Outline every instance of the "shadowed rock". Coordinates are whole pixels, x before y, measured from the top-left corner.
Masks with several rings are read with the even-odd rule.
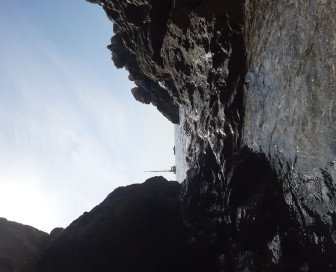
[[[183,190],[182,197],[186,207],[186,220],[192,240],[201,243],[204,251],[217,256],[216,261],[220,269],[231,271],[335,271],[336,238],[335,133],[336,45],[336,4],[332,1],[315,0],[311,1],[242,1],[193,0],[177,1],[132,0],[124,1],[103,0],[103,6],[110,19],[117,25],[112,54],[117,66],[126,68],[137,85],[145,90],[140,96],[142,101],[156,101],[162,112],[168,116],[175,112],[177,106],[185,108],[185,129],[191,139],[187,157],[190,168]]]
[[[9,221],[3,218],[0,218],[0,272],[15,272],[19,270],[23,264],[24,264],[31,258],[38,254],[45,246],[49,240],[49,235],[32,227],[14,222]]]
[[[31,261],[25,268],[24,272],[76,272],[133,271],[168,271],[204,271],[211,264],[199,252],[196,248],[191,247],[188,243],[186,228],[183,223],[180,195],[181,185],[176,182],[169,182],[160,176],[148,180],[144,183],[118,188],[113,192],[99,205],[89,212],[85,213],[59,234],[38,257]]]
[[[180,191],[180,185],[155,178],[142,185],[136,185],[116,190],[101,204],[75,221],[55,238],[40,256],[31,261],[27,271],[36,272],[71,271],[336,271],[336,144],[335,137],[336,67],[336,3],[332,1],[312,0],[308,1],[270,0],[161,0],[101,0],[100,4],[114,23],[114,35],[109,46],[115,66],[129,70],[129,77],[137,86],[132,92],[137,100],[146,104],[151,103],[173,123],[179,123],[178,111],[181,106],[185,114],[185,131],[190,138],[187,159],[190,169]]]

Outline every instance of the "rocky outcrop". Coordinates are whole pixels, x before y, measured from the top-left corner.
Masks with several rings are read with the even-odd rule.
[[[156,177],[142,184],[117,189],[101,204],[75,221],[67,228],[53,230],[50,242],[43,252],[31,260],[25,268],[24,272],[82,271],[307,271],[336,271],[336,202],[335,166],[336,148],[335,140],[336,54],[336,3],[328,0],[221,0],[105,0],[91,1],[102,6],[114,24],[114,35],[109,46],[115,66],[126,68],[137,87],[132,90],[133,97],[142,103],[155,105],[172,123],[179,123],[179,108],[183,108],[185,120],[184,128],[190,139],[187,158],[190,169],[182,186]],[[0,270],[13,271],[17,266],[6,252]],[[20,263],[39,250],[29,246],[25,258],[17,257]]]
[[[212,261],[207,261],[207,256],[203,256],[199,250],[189,245],[187,231],[183,221],[180,197],[181,185],[174,181],[169,182],[161,177],[154,177],[141,184],[137,184],[116,189],[99,205],[89,212],[85,213],[62,231],[58,235],[38,257],[32,260],[25,268],[24,272],[66,272],[139,271],[166,272],[177,271],[205,271],[207,267],[211,268]]]
[[[332,1],[314,0],[310,1],[202,0],[127,0],[101,0],[100,4],[114,23],[115,34],[109,47],[112,52],[112,58],[117,68],[125,67],[130,73],[130,79],[135,81],[138,89],[132,91],[136,99],[144,103],[152,103],[174,123],[178,122],[178,107],[184,108],[186,122],[185,131],[191,138],[188,155],[190,170],[183,186],[182,196],[185,207],[186,224],[189,228],[190,240],[197,244],[210,256],[215,256],[219,271],[334,271],[336,267],[335,199],[335,85],[336,4]]]
[[[9,221],[3,218],[0,218],[0,272],[16,272],[31,258],[38,254],[42,250],[49,240],[49,235],[32,227]]]
[[[114,25],[115,36],[112,36],[111,43],[108,47],[112,53],[112,58],[117,68],[125,67],[130,73],[129,79],[133,81],[137,86],[131,91],[137,101],[147,104],[152,103],[159,111],[173,123],[179,123],[178,110],[178,105],[174,100],[171,94],[166,91],[159,82],[152,79],[149,74],[144,73],[140,66],[145,66],[149,69],[154,69],[152,71],[161,70],[160,65],[156,64],[155,59],[159,56],[153,56],[159,47],[160,42],[159,40],[161,35],[159,31],[161,31],[160,24],[162,25],[161,14],[156,17],[156,22],[149,22],[154,32],[157,27],[157,33],[153,32],[153,38],[149,36],[142,38],[144,39],[149,39],[141,43],[142,45],[146,44],[146,47],[137,46],[135,42],[132,40],[139,28],[138,24],[140,24],[148,9],[148,6],[142,5],[139,10],[131,6],[125,11],[132,20],[129,29],[132,33],[128,36],[123,35],[126,31],[119,28],[117,24]],[[143,58],[144,62],[137,61],[135,52],[140,51],[144,54],[154,58],[151,62]],[[158,9],[165,9],[169,10],[166,1],[158,1]],[[119,20],[126,20],[126,19],[122,9],[120,12]],[[164,72],[161,71],[162,77],[165,77]],[[115,9],[109,13],[117,12]]]

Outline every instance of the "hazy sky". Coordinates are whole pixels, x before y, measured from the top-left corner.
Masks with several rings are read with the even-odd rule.
[[[173,154],[174,138],[174,127],[152,106],[143,105],[135,101],[130,91],[133,85],[127,78],[129,74],[124,70],[116,70],[111,59],[111,54],[106,48],[112,35],[112,24],[107,18],[101,7],[82,0],[59,0],[55,1],[37,0],[0,1],[0,197],[0,217],[30,225],[48,232],[57,226],[65,227],[84,212],[88,211],[101,202],[116,187],[144,181],[153,174],[143,173],[143,170],[170,168],[175,163]],[[166,178],[171,180],[175,179],[175,175],[167,173]]]

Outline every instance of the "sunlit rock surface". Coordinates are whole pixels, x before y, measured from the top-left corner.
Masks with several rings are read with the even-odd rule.
[[[182,193],[190,241],[202,248],[205,253],[215,257],[218,271],[336,271],[335,196],[335,105],[336,86],[335,63],[336,47],[336,4],[332,1],[322,0],[298,1],[212,0],[130,0],[126,1],[102,0],[101,4],[114,24],[115,34],[109,47],[116,66],[128,69],[139,90],[132,93],[143,103],[152,103],[174,123],[178,123],[178,106],[183,107],[185,112],[185,131],[191,137],[187,158],[190,169]]]
[[[0,218],[0,272],[16,272],[31,258],[37,255],[45,246],[49,240],[49,235],[32,227],[14,222],[9,221],[4,218]]]

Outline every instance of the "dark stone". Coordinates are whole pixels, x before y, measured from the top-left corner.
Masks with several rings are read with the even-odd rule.
[[[130,73],[129,78],[138,86],[131,91],[137,100],[146,104],[151,103],[173,123],[179,123],[179,106],[185,114],[185,130],[190,138],[187,159],[190,168],[182,187],[175,182],[168,182],[161,178],[154,178],[142,184],[117,189],[101,204],[72,223],[67,229],[58,233],[43,252],[26,266],[25,272],[82,271],[336,271],[336,144],[335,139],[336,61],[336,3],[328,0],[290,1],[278,0],[140,0],[97,0],[114,24],[114,35],[109,46],[115,65],[119,68],[125,67]],[[4,269],[14,269],[9,260]]]
[[[144,104],[150,104],[151,99],[150,97],[145,90],[140,87],[134,87],[136,88],[132,88],[131,92],[136,100]]]
[[[336,37],[336,4],[332,1],[313,0],[309,1],[185,0],[166,1],[140,0],[119,1],[103,0],[102,4],[109,17],[118,27],[118,50],[112,50],[117,67],[121,62],[138,86],[144,89],[140,100],[153,103],[172,120],[178,106],[184,108],[186,122],[185,129],[191,139],[188,151],[189,172],[183,187],[182,198],[186,207],[185,212],[190,238],[209,258],[215,256],[219,271],[336,271],[336,231],[335,141]]]
[[[54,228],[50,233],[50,239],[53,240],[55,239],[63,232],[64,228],[58,227],[56,228]]]
[[[169,120],[174,123],[179,123],[178,109],[178,105],[174,100],[172,94],[167,90],[159,85],[159,79],[165,79],[168,75],[162,68],[162,59],[160,56],[160,49],[162,45],[164,35],[161,28],[165,28],[169,13],[171,2],[166,0],[164,1],[155,1],[152,3],[145,1],[136,1],[133,3],[108,3],[101,1],[101,4],[104,8],[109,18],[120,23],[115,25],[114,31],[116,35],[111,38],[111,43],[108,47],[112,53],[112,58],[117,68],[125,67],[130,73],[130,79],[134,80],[136,85],[139,87],[134,96],[139,101],[147,104],[152,103]],[[146,31],[146,36],[138,36],[137,32],[141,32]],[[135,37],[139,37],[141,41],[140,45],[135,41]],[[147,58],[136,58],[141,55],[147,55]],[[129,19],[127,25],[120,22],[125,22]],[[141,51],[141,54],[136,53]]]
[[[189,245],[186,227],[183,223],[180,195],[181,185],[174,181],[169,182],[161,177],[154,177],[141,184],[137,184],[116,189],[99,205],[89,212],[85,213],[71,224],[58,235],[39,256],[30,262],[23,271],[28,272],[79,272],[136,271],[160,272],[182,271],[205,271],[207,267],[211,268],[211,262],[201,255],[197,249]]]
[[[16,272],[31,258],[38,254],[44,247],[48,243],[49,239],[49,235],[32,227],[14,222],[9,221],[4,218],[0,218],[0,272]]]

